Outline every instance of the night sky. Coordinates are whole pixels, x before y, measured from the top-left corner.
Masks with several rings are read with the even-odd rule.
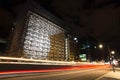
[[[119,52],[120,38],[120,1],[118,0],[33,0],[39,5],[40,5],[59,18],[71,26],[67,27],[71,29],[69,31],[81,37],[85,37],[89,36],[95,39],[99,42],[101,42],[110,46],[113,50],[117,50],[117,52]],[[26,1],[27,0],[0,0],[0,39],[8,38],[9,32],[11,31],[11,27],[14,27],[15,22],[17,17],[22,9]]]

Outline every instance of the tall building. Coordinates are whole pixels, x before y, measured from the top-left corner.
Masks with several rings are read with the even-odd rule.
[[[61,20],[52,14],[42,7],[38,5],[32,0],[27,0],[27,1],[22,7],[22,9],[20,9],[19,13],[15,13],[17,14],[16,18],[17,16],[16,22],[14,22],[14,26],[10,27],[9,31],[11,32],[6,31],[8,35],[7,34],[7,39],[5,35],[5,38],[6,40],[0,38],[0,56],[4,56],[17,57],[21,58],[21,57],[29,59],[36,59],[45,60],[64,61],[74,61],[78,55],[77,52],[77,44],[75,40],[73,39],[72,33],[68,32],[67,28],[68,28],[67,24],[66,24]],[[2,48],[3,46],[4,44],[4,48]],[[70,37],[71,35],[72,37],[72,38]]]
[[[66,30],[64,29],[58,24],[57,23],[57,18],[51,14],[41,7],[36,5],[35,3],[29,2],[28,2],[23,11],[17,21],[12,35],[10,44],[9,48],[8,55],[14,57],[20,57],[38,59],[46,60],[44,59],[55,60],[63,61],[67,60],[68,53],[67,51],[68,47],[67,46],[67,42],[65,41],[66,37]]]

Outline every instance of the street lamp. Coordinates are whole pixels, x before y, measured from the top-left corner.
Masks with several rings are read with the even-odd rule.
[[[112,67],[114,73],[115,71],[114,64],[112,62],[114,58],[114,56],[111,56],[115,54],[115,51],[110,51],[110,49],[108,45],[107,48],[110,58],[110,64]],[[103,45],[101,44],[99,44],[99,48],[103,48]],[[111,63],[112,63],[112,64],[111,65]]]
[[[74,39],[75,40],[77,40],[76,36]]]
[[[111,51],[111,55],[112,63],[113,72],[115,72],[115,64],[114,61],[115,63],[114,58],[115,51]]]
[[[116,51],[111,51],[111,55],[112,53],[114,56],[115,52]]]
[[[99,44],[99,48],[103,48],[103,45],[101,44]]]

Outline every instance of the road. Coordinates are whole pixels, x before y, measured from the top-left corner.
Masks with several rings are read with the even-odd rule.
[[[109,72],[111,70],[109,69],[103,69],[99,68],[97,69],[82,69],[72,70],[62,71],[52,72],[48,72],[42,73],[32,74],[21,76],[6,78],[0,79],[1,80],[97,80],[95,79]]]

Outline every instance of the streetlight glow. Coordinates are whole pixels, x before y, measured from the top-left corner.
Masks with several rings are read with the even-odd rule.
[[[77,39],[75,36],[74,40],[76,41]]]
[[[101,44],[100,43],[99,48],[103,48],[103,45]]]
[[[95,45],[94,48],[97,48]]]
[[[115,51],[111,51],[111,54],[115,54]]]

